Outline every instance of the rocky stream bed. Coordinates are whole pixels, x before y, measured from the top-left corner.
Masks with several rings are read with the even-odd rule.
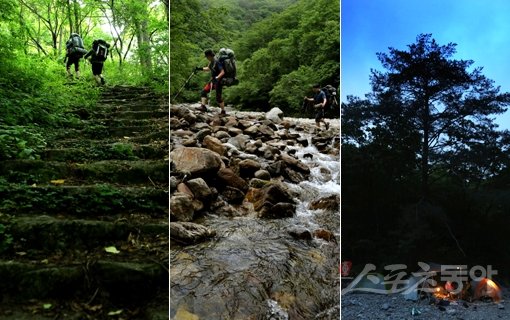
[[[220,117],[217,109],[204,113],[196,111],[197,104],[171,105],[171,129],[170,152],[171,167],[170,188],[171,193],[170,210],[170,318],[176,320],[195,319],[338,319],[340,293],[339,272],[340,206],[339,119],[330,120],[330,129],[315,130],[314,120],[285,118],[276,110],[268,114],[227,111],[227,116]]]

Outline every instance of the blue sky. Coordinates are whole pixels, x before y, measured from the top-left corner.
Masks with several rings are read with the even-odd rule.
[[[483,67],[483,74],[488,78],[494,80],[496,85],[501,87],[500,92],[510,92],[510,1],[504,0],[341,0],[341,98],[343,102],[348,94],[362,97],[371,90],[369,79],[370,69],[384,70],[376,56],[376,52],[387,52],[389,47],[405,50],[409,44],[414,43],[417,35],[421,33],[430,33],[440,46],[452,42],[457,44],[457,52],[453,58],[475,61],[472,67]],[[510,129],[510,110],[496,118],[501,129]]]

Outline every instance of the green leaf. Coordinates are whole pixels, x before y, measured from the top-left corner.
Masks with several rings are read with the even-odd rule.
[[[113,316],[121,314],[123,311],[121,308],[120,310],[112,311],[108,313],[108,316]]]
[[[43,304],[43,309],[47,310],[51,308],[52,308],[52,304],[46,303],[48,304]]]
[[[111,246],[109,247],[105,247],[105,251],[109,253],[116,254],[120,253],[119,249],[118,251],[117,248],[115,246]]]

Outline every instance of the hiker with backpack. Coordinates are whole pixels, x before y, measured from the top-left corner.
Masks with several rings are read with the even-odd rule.
[[[314,104],[314,108],[316,111],[315,120],[317,128],[321,129],[320,128],[320,123],[323,122],[327,130],[329,129],[329,125],[324,119],[324,114],[327,103],[327,98],[325,93],[321,88],[319,84],[315,84],[314,86],[313,84],[313,90],[315,94],[313,98],[304,97],[304,100],[308,102],[313,102]]]
[[[79,61],[87,51],[83,45],[83,41],[80,36],[76,33],[72,33],[69,39],[66,43],[66,55],[64,59],[64,63],[66,63],[66,72],[71,79],[73,76],[71,72],[71,65],[74,65],[77,80],[80,76],[79,65]]]
[[[105,85],[105,80],[102,74],[103,66],[104,62],[106,59],[108,54],[108,50],[110,46],[105,40],[101,39],[96,39],[93,43],[92,48],[84,57],[85,60],[90,56],[89,60],[92,66],[92,72],[96,81],[98,85]]]
[[[201,92],[201,105],[198,109],[201,111],[206,112],[207,110],[206,103],[207,105],[207,97],[208,93],[212,90],[216,90],[216,100],[221,109],[221,115],[226,115],[224,107],[224,102],[222,98],[223,81],[222,80],[225,75],[225,71],[223,63],[216,57],[214,51],[209,49],[204,52],[205,56],[209,62],[208,66],[204,67],[196,67],[195,70],[198,71],[211,71],[211,80],[206,84]]]

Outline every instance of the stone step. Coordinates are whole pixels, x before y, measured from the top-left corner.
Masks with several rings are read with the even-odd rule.
[[[152,122],[151,124],[140,126],[108,127],[104,125],[97,125],[90,127],[86,127],[83,129],[66,129],[55,133],[54,139],[65,139],[71,137],[79,137],[88,139],[92,138],[99,139],[111,138],[129,136],[137,136],[157,132],[162,132],[162,134],[166,134],[167,140],[169,133],[167,122]]]
[[[121,109],[119,110],[108,110],[94,114],[94,119],[108,119],[112,118],[118,120],[129,120],[158,119],[165,119],[168,123],[169,114],[168,110],[147,110],[137,111]]]
[[[128,213],[147,214],[153,217],[161,217],[167,220],[168,214],[168,189],[164,188],[144,187],[122,187],[111,185],[96,185],[82,186],[56,185],[36,186],[9,184],[1,187],[0,192],[0,211],[15,215],[24,214],[47,214],[58,215],[63,214],[78,217],[89,217],[109,216],[113,219],[117,219],[115,215]]]
[[[73,161],[100,160],[112,159],[113,160],[126,160],[149,159],[164,159],[168,154],[168,146],[160,144],[149,144],[139,145],[128,142],[130,141],[123,142],[109,143],[101,145],[96,143],[96,146],[83,146],[83,140],[79,140],[80,144],[76,147],[66,147],[61,141],[59,144],[62,148],[49,148],[44,150],[40,159],[52,161]],[[73,142],[69,140],[69,145],[73,146]]]
[[[114,261],[106,260],[71,263],[66,265],[58,264],[45,264],[38,262],[21,262],[0,260],[0,279],[9,279],[9,281],[3,281],[0,291],[3,295],[15,296],[17,298],[33,299],[54,298],[68,298],[80,296],[90,298],[96,292],[100,295],[95,298],[101,300],[107,299],[113,303],[129,304],[134,310],[136,306],[143,306],[147,301],[168,290],[168,270],[165,262],[159,263],[147,261],[143,262],[130,262]]]
[[[162,219],[158,220],[153,219],[146,221],[134,217],[130,220],[123,220],[114,222],[97,220],[75,219],[67,217],[58,218],[44,215],[36,216],[17,216],[9,221],[3,223],[6,229],[5,233],[12,237],[12,250],[15,255],[24,252],[28,259],[36,259],[42,255],[36,251],[53,252],[57,250],[67,251],[72,250],[92,250],[99,247],[98,253],[102,254],[105,247],[114,245],[117,249],[124,248],[123,256],[151,254],[142,246],[146,243],[168,242],[169,225],[167,220]],[[1,255],[8,256],[8,250]],[[139,243],[134,242],[136,238]]]
[[[164,111],[170,109],[165,104],[161,104],[161,102],[157,100],[151,100],[143,102],[131,102],[119,104],[119,103],[115,104],[107,101],[99,101],[97,105],[97,112],[110,113],[114,112],[129,111]]]
[[[0,175],[10,182],[30,184],[48,184],[52,180],[63,179],[69,182],[95,182],[99,181],[123,184],[151,184],[156,183],[168,185],[169,162],[165,160],[139,160],[135,161],[117,160],[106,160],[87,163],[66,163],[53,161],[33,160],[6,160],[0,162]]]

